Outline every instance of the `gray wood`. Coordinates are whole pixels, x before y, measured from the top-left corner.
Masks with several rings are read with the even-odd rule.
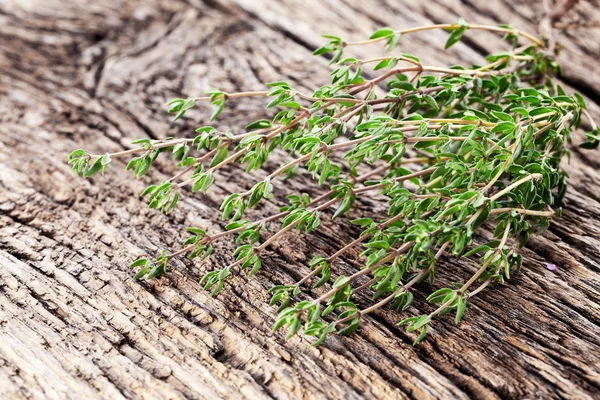
[[[571,176],[564,216],[524,248],[525,270],[502,287],[493,287],[472,301],[463,323],[457,327],[449,318],[436,321],[428,338],[419,347],[411,347],[412,337],[394,325],[407,314],[382,309],[366,319],[356,335],[332,338],[316,349],[305,336],[285,341],[282,335],[270,333],[276,310],[268,306],[265,290],[275,283],[291,283],[307,271],[307,261],[316,253],[330,253],[358,233],[347,221],[326,221],[315,236],[293,233],[269,247],[262,272],[252,279],[237,275],[222,294],[213,299],[196,283],[203,273],[230,261],[234,243],[222,240],[215,255],[205,262],[174,261],[167,277],[145,283],[133,282],[128,264],[134,258],[168,248],[179,248],[185,226],[203,226],[214,232],[223,228],[216,211],[223,195],[247,188],[266,171],[248,180],[237,166],[222,170],[213,191],[206,196],[190,194],[169,217],[147,209],[137,196],[147,184],[170,176],[174,169],[167,159],[142,180],[133,180],[120,159],[105,177],[78,179],[64,162],[69,151],[82,146],[96,153],[128,148],[133,138],[193,135],[194,128],[207,123],[210,107],[203,105],[175,124],[164,110],[165,100],[177,96],[195,96],[214,86],[227,91],[262,89],[262,82],[284,79],[306,90],[327,82],[327,60],[311,58],[310,52],[322,42],[319,33],[338,33],[351,40],[364,38],[380,26],[404,27],[455,21],[460,16],[473,23],[509,23],[535,33],[542,8],[538,3],[451,0],[407,2],[388,0],[364,1],[276,0],[147,1],[5,0],[0,2],[0,399],[241,398],[341,398],[345,399],[448,398],[558,398],[591,399],[600,397],[600,181],[598,152],[580,152],[574,145],[571,162],[563,164]],[[600,120],[599,29],[575,29],[556,34],[563,47],[564,87],[585,93],[595,118]],[[415,53],[430,64],[472,63],[501,45],[497,35],[467,32],[467,40],[445,53],[440,51],[447,33],[433,31],[402,39],[402,51]],[[221,126],[240,130],[248,122],[264,116],[262,100],[233,101],[223,115]],[[475,262],[446,259],[440,267],[439,286],[467,278],[477,267]],[[597,2],[580,2],[563,20],[597,21],[600,17]],[[365,199],[352,214],[381,215],[385,205],[377,199]],[[310,180],[304,175],[277,189],[277,197],[300,191]],[[274,213],[280,204],[272,201],[251,212],[254,219]],[[347,273],[360,267],[352,253],[338,271]],[[356,52],[363,57],[382,53],[375,45]],[[415,292],[420,301],[432,288],[424,283]],[[271,171],[284,161],[282,153],[265,166]],[[410,315],[429,309],[419,301]],[[544,262],[557,263],[557,271],[547,271]],[[584,139],[578,131],[575,145]]]

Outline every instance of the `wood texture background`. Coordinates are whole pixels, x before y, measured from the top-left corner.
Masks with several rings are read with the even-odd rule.
[[[284,79],[306,90],[328,81],[327,61],[309,55],[321,42],[320,33],[341,34],[351,40],[364,38],[380,26],[406,27],[456,21],[460,16],[473,23],[494,24],[509,23],[535,33],[542,9],[540,2],[472,0],[408,1],[234,0],[101,0],[0,0],[0,399],[119,399],[123,398],[190,399],[361,399],[465,399],[600,398],[600,152],[583,152],[574,147],[568,170],[571,179],[564,216],[524,249],[525,269],[505,286],[492,288],[472,301],[463,323],[457,327],[449,317],[435,322],[428,338],[418,347],[411,347],[412,337],[394,325],[407,314],[384,310],[374,313],[354,336],[332,338],[316,349],[302,336],[286,342],[281,334],[270,333],[276,310],[268,306],[265,290],[275,283],[291,283],[307,271],[307,262],[315,253],[328,253],[359,233],[346,222],[325,222],[317,234],[308,238],[295,232],[269,247],[263,269],[253,280],[239,275],[217,298],[211,298],[197,283],[204,272],[228,262],[235,245],[222,240],[215,255],[205,262],[174,261],[166,278],[144,283],[132,281],[128,263],[136,257],[179,246],[185,226],[203,226],[213,231],[223,228],[216,211],[223,195],[251,187],[253,179],[245,179],[237,166],[220,171],[214,191],[207,196],[189,195],[169,217],[147,209],[137,196],[148,183],[170,176],[174,167],[167,161],[141,180],[132,180],[119,159],[104,178],[78,179],[64,162],[68,153],[79,146],[98,153],[128,148],[133,138],[193,135],[193,128],[206,124],[210,106],[202,106],[175,124],[163,106],[170,96],[195,96],[214,86],[227,91],[262,89],[262,82]],[[565,72],[562,82],[569,92],[577,90],[586,95],[595,118],[600,120],[600,29],[576,29],[557,33]],[[403,38],[401,50],[416,54],[429,64],[472,63],[501,46],[497,36],[483,32],[467,32],[466,40],[445,53],[440,51],[447,33],[434,31]],[[240,130],[246,122],[265,117],[262,100],[231,101],[219,125]],[[476,263],[447,259],[442,264],[437,286],[464,279],[476,269]],[[564,20],[599,21],[598,2],[582,2]],[[352,215],[381,213],[384,206],[379,200],[362,200]],[[417,306],[407,312],[410,316],[430,309],[421,301],[432,288],[422,283],[416,288]],[[279,197],[298,191],[310,180],[302,176],[277,189]],[[280,205],[274,202],[252,211],[253,218],[271,214]],[[340,267],[346,273],[360,267],[352,253]],[[356,53],[364,58],[382,51],[375,45]],[[266,170],[273,170],[283,159],[281,155],[268,163]],[[556,263],[557,271],[548,271],[543,262]],[[573,140],[581,143],[581,132]]]

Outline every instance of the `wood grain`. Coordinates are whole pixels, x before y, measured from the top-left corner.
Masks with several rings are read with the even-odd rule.
[[[238,166],[220,171],[214,191],[205,196],[189,194],[169,217],[148,209],[137,196],[147,184],[170,176],[174,169],[167,160],[142,180],[132,180],[120,159],[106,176],[79,180],[64,162],[69,151],[82,146],[96,153],[128,148],[133,138],[193,135],[193,128],[208,122],[209,106],[202,106],[174,124],[163,108],[168,97],[195,96],[214,86],[227,91],[263,89],[262,83],[284,79],[307,90],[328,80],[327,61],[309,55],[322,42],[319,33],[341,34],[350,40],[364,38],[380,26],[406,27],[457,20],[460,15],[470,22],[498,24],[506,22],[535,33],[540,17],[538,3],[441,0],[436,2],[282,0],[141,1],[5,0],[0,3],[0,398],[5,399],[164,399],[363,399],[468,399],[599,398],[600,392],[600,160],[597,152],[582,152],[573,145],[570,163],[564,162],[571,182],[563,217],[524,248],[525,270],[504,286],[491,288],[471,302],[463,323],[457,327],[450,319],[437,320],[424,343],[412,348],[412,337],[394,325],[407,314],[384,310],[374,313],[354,336],[330,338],[323,347],[313,348],[304,336],[287,341],[270,331],[276,311],[268,306],[265,291],[274,283],[291,283],[307,271],[307,261],[316,253],[329,253],[359,233],[346,222],[326,221],[315,236],[293,233],[269,247],[262,272],[252,279],[237,275],[222,294],[212,299],[197,283],[204,272],[229,262],[235,244],[222,240],[215,255],[205,262],[174,261],[166,278],[144,283],[132,281],[128,263],[136,257],[179,246],[185,226],[202,226],[212,230],[223,229],[216,211],[223,195],[246,189],[285,160],[281,153],[252,179],[244,178]],[[595,66],[600,55],[600,31],[581,28],[558,33],[565,76],[560,80],[568,91],[578,90],[588,98],[591,112],[600,120],[600,78]],[[483,32],[471,33],[447,53],[440,52],[446,33],[434,31],[402,39],[402,51],[415,53],[430,64],[473,63],[500,45],[498,37]],[[241,131],[246,122],[265,117],[261,99],[236,101],[223,113],[222,126]],[[478,267],[472,261],[444,259],[436,287],[465,279]],[[565,20],[599,20],[598,2],[580,2]],[[382,215],[384,204],[376,199],[364,199],[353,214]],[[277,198],[300,191],[310,179],[302,175],[278,189]],[[424,283],[416,289],[417,308],[407,310],[411,316],[430,309],[421,301],[433,288]],[[274,201],[252,211],[254,219],[271,214],[281,205]],[[359,266],[351,253],[340,267],[339,274],[355,271]],[[377,46],[356,51],[359,56],[379,55]],[[544,262],[556,263],[557,271],[547,271]],[[583,135],[578,131],[573,142],[581,143]],[[366,295],[359,303],[371,304]]]

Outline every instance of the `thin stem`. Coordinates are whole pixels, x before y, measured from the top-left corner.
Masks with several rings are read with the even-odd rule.
[[[262,244],[256,248],[256,251],[260,251],[267,247],[271,243],[286,232],[293,229],[302,219],[297,219],[273,235],[267,240]],[[312,212],[317,212],[329,207],[339,201],[339,198],[334,198],[323,204],[310,210]]]
[[[148,147],[139,147],[123,151],[112,153],[107,153],[112,157],[118,157],[137,153],[149,151],[156,149],[168,147],[172,147],[178,144],[183,143],[188,143],[193,141],[195,139],[192,138],[188,139],[166,140],[162,140]],[[98,158],[104,155],[90,155],[90,158]]]
[[[413,59],[407,57],[401,56],[397,56],[393,57],[389,56],[383,56],[385,57],[380,57],[363,60],[359,61],[360,65],[377,62],[385,60],[389,60],[393,58],[410,63],[414,65],[421,65],[421,63]]]
[[[356,141],[351,141],[330,146],[323,146],[315,153],[308,153],[298,158],[287,163],[280,167],[275,171],[266,177],[264,180],[271,180],[284,172],[289,169],[313,157],[314,155],[339,148],[348,147],[358,142]],[[361,111],[364,105],[359,105],[356,109],[345,116],[343,120],[348,120]],[[250,190],[242,194],[242,196],[247,196],[251,194],[253,190]],[[325,127],[322,131],[323,132],[329,127]]]
[[[209,235],[198,243],[187,246],[169,255],[168,258],[172,258],[188,252],[198,245],[209,243],[222,237],[242,231],[248,227],[242,226],[237,228],[221,232],[213,235]],[[252,225],[255,226],[282,218],[288,215],[291,211],[285,211],[262,219],[258,221],[253,222]],[[335,193],[335,191],[331,190],[327,192],[311,201],[308,205],[309,206],[316,204],[329,197]],[[356,177],[355,182],[362,182],[367,179],[370,173],[369,173]],[[341,198],[335,198],[336,202]],[[333,202],[328,205],[334,204],[335,202]]]
[[[469,120],[453,118],[424,118],[420,120],[395,121],[394,124],[399,125],[403,125],[422,124],[423,122],[438,123],[456,124],[465,125],[479,125],[489,127],[493,127],[497,125],[497,123],[479,120]]]
[[[368,178],[372,176],[376,175],[382,172],[386,171],[390,168],[390,164],[386,164],[379,167],[375,168],[368,172],[362,175],[364,178]],[[356,183],[357,181],[358,183],[357,179],[351,176],[350,179],[351,180]],[[399,162],[399,165],[405,164],[407,163]],[[411,162],[406,162],[409,163]]]
[[[597,126],[594,120],[589,112],[585,109],[583,109],[582,112],[586,117],[590,123],[591,127],[592,132],[593,131],[597,129]]]
[[[248,92],[227,93],[223,93],[223,96],[227,99],[241,97],[262,97],[266,96],[268,92],[266,91],[246,91]],[[193,101],[202,101],[211,100],[211,97],[197,97],[193,99],[195,100]]]
[[[311,112],[311,111],[306,110],[301,114],[294,118],[289,124],[281,126],[262,138],[267,141],[280,134],[296,126],[305,118],[324,108],[334,104],[329,102],[317,110]],[[235,160],[251,149],[249,147],[245,147],[240,150],[231,156],[227,158],[220,163],[206,171],[207,173],[216,171],[231,162]],[[192,178],[178,185],[180,187],[184,186],[193,182],[195,180]]]
[[[207,236],[198,243],[187,246],[169,255],[168,258],[172,258],[190,251],[195,247],[201,244],[204,244],[212,242],[222,237],[237,233],[242,231],[247,228],[247,225],[232,229],[220,232],[216,234]],[[252,226],[256,226],[276,220],[286,216],[291,212],[287,211],[284,211],[251,223]],[[308,205],[316,204],[330,196],[336,192],[332,191],[328,191],[328,192],[318,197],[311,201]]]
[[[399,255],[403,254],[409,250],[414,244],[414,242],[407,242],[401,247],[393,251],[388,255],[372,266],[361,270],[355,273],[349,277],[350,282],[359,277],[369,273],[379,266],[384,264]],[[336,294],[343,287],[338,287],[332,289],[312,302],[314,304],[318,304]]]
[[[288,169],[305,161],[311,158],[313,155],[312,153],[308,153],[299,158],[296,159],[282,166],[265,178],[265,180],[269,179],[269,180],[279,175]]]
[[[432,66],[423,66],[422,71],[432,72],[453,75],[464,75],[483,76],[500,74],[502,71],[492,70],[492,71],[473,69],[455,69],[447,68]]]
[[[318,154],[353,146],[357,144],[362,143],[375,138],[375,136],[369,136],[361,138],[347,141],[331,145],[323,146],[315,152],[306,154],[285,164],[266,177],[264,180],[271,180],[296,165],[300,164]],[[432,141],[464,141],[470,138],[468,137],[457,137],[450,136],[446,137],[414,137],[406,138],[396,141],[386,141],[381,144],[392,144],[398,142],[403,142],[412,143]],[[409,162],[419,162],[431,160],[431,158],[420,157]],[[414,128],[410,127],[400,128],[399,131],[408,131]],[[345,117],[353,116],[360,110],[358,109]],[[251,190],[244,192],[242,196],[247,196],[251,194]],[[429,128],[434,129],[441,128],[441,125],[434,125]]]
[[[451,242],[447,241],[439,249],[434,258],[435,261],[431,263],[428,267],[424,269],[415,276],[407,283],[379,302],[363,310],[359,310],[354,314],[348,316],[340,320],[336,321],[336,325],[340,324],[340,325],[358,317],[359,318],[376,310],[384,306],[394,299],[399,293],[406,292],[413,286],[418,283],[429,274],[436,262],[447,249]],[[369,283],[373,281],[378,278],[373,278]]]
[[[552,217],[555,212],[553,211],[547,211],[531,210],[519,208],[513,208],[508,207],[504,208],[496,208],[489,211],[490,215],[509,212],[514,212],[525,215]]]
[[[399,177],[392,179],[396,182],[404,181],[410,179],[421,176],[430,174],[437,170],[437,167],[432,167],[410,174]],[[368,186],[354,190],[354,193],[357,194],[372,190],[381,188],[387,186],[386,182],[381,184],[379,184]]]
[[[488,260],[462,287],[458,290],[459,294],[463,294],[485,271],[487,268],[493,261],[495,257],[491,255]],[[506,243],[508,239],[508,235],[510,231],[511,225],[510,223],[507,223],[501,240],[498,246],[494,252],[497,253],[502,250]]]
[[[465,299],[473,297],[486,288],[493,280],[491,277],[490,279],[488,279],[476,289],[468,293],[467,293],[463,296]]]
[[[372,233],[360,236],[351,242],[340,249],[335,253],[327,258],[327,263],[331,264],[340,256],[355,246],[361,243],[373,234]],[[309,280],[320,272],[323,268],[323,266],[318,266],[320,267],[316,268],[303,278],[295,284],[297,285],[301,285]],[[402,218],[402,215],[398,215],[391,218],[379,225],[378,230],[381,230],[389,226]]]
[[[265,249],[267,246],[287,232],[291,230],[297,225],[299,224],[301,220],[297,219],[274,234],[268,239],[259,246],[253,248],[253,252],[257,253]],[[340,200],[337,197],[319,206],[314,208],[309,211],[319,211],[326,208]],[[227,267],[232,268],[235,266],[242,264],[248,260],[250,256],[246,256],[238,260],[233,264]]]
[[[497,181],[502,175],[509,166],[513,160],[516,151],[518,147],[520,142],[521,136],[518,136],[514,144],[509,147],[511,150],[511,157],[506,159],[502,166],[496,174],[490,181],[488,184],[481,189],[481,193],[486,193]]]
[[[542,174],[538,173],[534,173],[534,174],[529,175],[515,182],[499,192],[492,196],[490,198],[491,201],[494,201],[506,194],[510,192],[510,191],[524,183],[525,183],[533,179],[538,180],[543,178]]]
[[[485,30],[500,33],[512,33],[526,38],[538,46],[543,48],[544,46],[543,42],[532,35],[517,29],[504,28],[495,26],[479,25],[468,25],[466,29]],[[400,30],[395,31],[396,34],[401,35],[405,35],[411,33],[428,30],[441,29],[457,29],[461,27],[461,24],[438,24]],[[378,38],[361,41],[345,43],[345,46],[351,46],[371,44],[389,39],[386,36]]]
[[[174,176],[169,179],[168,181],[174,181],[188,172],[196,168],[200,165],[210,157],[214,155],[222,146],[219,146],[214,149],[210,151],[203,156],[199,158],[196,162],[186,168]],[[226,147],[226,144],[222,145]]]
[[[458,297],[462,296],[465,292],[474,282],[478,280],[480,276],[484,273],[492,262],[493,262],[496,255],[505,245],[508,239],[508,235],[512,224],[508,223],[504,231],[503,236],[498,246],[494,252],[480,268],[457,292]],[[443,304],[429,315],[430,319],[434,317],[440,313],[453,303],[457,298],[452,298]]]
[[[383,276],[375,276],[366,282],[357,287],[358,288],[353,289],[353,294],[358,292],[366,288],[370,287],[375,283],[380,280],[384,278]]]

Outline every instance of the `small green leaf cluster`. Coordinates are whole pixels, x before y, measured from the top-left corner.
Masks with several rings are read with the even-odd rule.
[[[256,248],[250,244],[245,244],[240,246],[234,251],[233,255],[240,263],[242,269],[251,268],[249,275],[250,276],[254,275],[261,268],[262,262],[258,255],[256,253]]]
[[[322,35],[330,41],[328,43],[320,47],[313,52],[313,55],[317,56],[322,55],[329,53],[334,53],[334,54],[331,60],[331,64],[337,63],[341,57],[343,53],[344,47],[344,43],[340,37],[331,35]]]
[[[356,196],[354,192],[354,183],[348,180],[343,180],[338,183],[332,186],[331,188],[334,192],[333,197],[339,199],[339,206],[334,213],[332,218],[336,218],[341,216],[347,213],[352,207],[356,199]]]
[[[395,31],[392,28],[386,27],[378,30],[371,35],[369,39],[384,39],[386,43],[387,49],[391,51],[393,49],[397,46],[400,38],[400,34]]]
[[[78,149],[69,154],[68,163],[72,165],[73,170],[79,175],[85,178],[90,177],[99,172],[103,174],[105,173],[108,166],[112,162],[110,154],[106,154],[98,157],[91,163],[91,157],[88,153],[81,149]]]
[[[268,290],[267,293],[272,295],[269,305],[279,305],[279,311],[285,309],[289,303],[292,297],[297,296],[301,293],[301,289],[299,285],[275,285]]]
[[[231,270],[228,266],[222,269],[209,272],[199,281],[200,285],[204,285],[204,290],[211,291],[211,296],[216,296],[223,288],[225,284],[226,280],[231,274]]]
[[[192,192],[196,192],[200,191],[202,193],[206,194],[214,182],[214,176],[211,170],[205,171],[201,170],[196,172],[191,178],[193,181]]]
[[[152,185],[148,187],[141,193],[141,197],[149,196],[149,208],[155,208],[160,210],[167,215],[177,204],[179,196],[172,183],[168,181],[164,181],[159,185]]]
[[[329,282],[331,277],[332,271],[330,267],[330,260],[319,255],[316,255],[309,263],[310,268],[317,273],[321,277],[318,281],[312,285],[313,288],[317,288],[322,286]],[[295,292],[294,295],[298,295]]]
[[[168,107],[168,112],[176,114],[174,118],[175,121],[181,118],[189,109],[193,108],[194,104],[194,99],[189,98],[185,99],[177,98],[173,99],[167,103]]]
[[[135,274],[134,279],[138,280],[141,279],[150,279],[158,277],[162,275],[166,272],[168,260],[169,258],[165,250],[157,258],[153,259],[141,258],[133,262],[130,266],[132,268],[139,268],[138,272]]]
[[[192,246],[192,249],[189,254],[189,258],[192,259],[196,258],[205,259],[212,254],[213,250],[212,244],[210,244],[211,238],[207,234],[205,230],[198,228],[188,227],[187,231],[193,234],[183,243],[187,246]]]
[[[296,110],[301,108],[301,106],[295,99],[295,92],[289,84],[283,81],[266,84],[271,89],[267,92],[267,96],[273,97],[266,107],[269,108],[275,107],[290,108]]]
[[[585,133],[586,137],[586,142],[584,142],[579,146],[586,149],[596,149],[600,144],[600,128],[596,128],[592,131],[590,131]]]
[[[320,220],[321,213],[317,211],[309,210],[303,208],[299,208],[289,213],[282,221],[282,227],[286,227],[290,225],[295,225],[297,230],[305,229],[307,233],[315,229],[320,225],[321,219]]]

